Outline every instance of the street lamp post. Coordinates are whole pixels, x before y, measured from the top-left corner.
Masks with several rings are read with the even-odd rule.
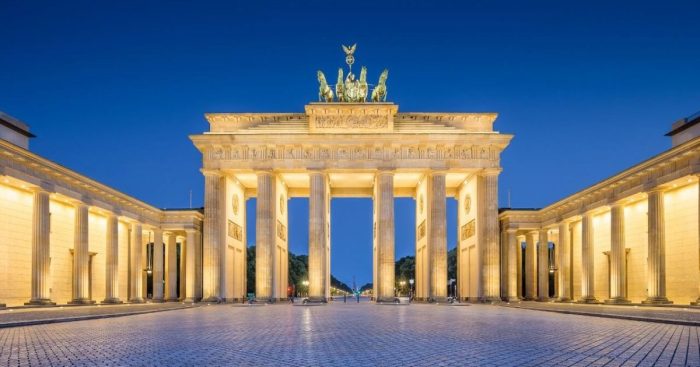
[[[409,300],[412,300],[414,295],[413,284],[414,286],[414,279],[409,279],[410,288],[409,293]]]

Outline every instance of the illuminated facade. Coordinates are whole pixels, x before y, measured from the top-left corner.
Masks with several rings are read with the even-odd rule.
[[[672,148],[650,159],[575,194],[539,210],[502,210],[500,214],[501,230],[501,297],[511,300],[529,299],[621,304],[630,303],[661,304],[683,304],[696,303],[700,294],[700,232],[699,228],[700,188],[698,181],[700,174],[700,114],[674,123],[671,133]]]
[[[470,299],[492,301],[499,299],[497,187],[501,153],[512,137],[493,130],[496,114],[462,113],[398,113],[398,106],[391,103],[339,103],[325,102],[306,105],[305,113],[273,114],[227,113],[206,115],[211,131],[190,137],[202,154],[205,183],[203,296],[208,301],[235,300],[243,298],[246,217],[256,215],[256,297],[264,302],[287,298],[288,215],[286,208],[289,197],[308,197],[310,210],[309,227],[309,295],[311,300],[324,301],[330,296],[330,201],[332,197],[373,197],[373,249],[374,295],[378,301],[393,301],[395,296],[394,263],[394,197],[410,197],[416,199],[416,298],[424,300],[441,300],[447,297],[446,197],[456,197],[461,209],[459,217],[461,258],[464,295]],[[246,213],[244,202],[256,196],[256,213]]]
[[[106,186],[28,151],[30,134],[26,125],[8,115],[0,114],[0,302],[9,306],[36,305],[141,302],[148,298],[157,301],[201,297],[201,279],[197,275],[201,257],[201,231],[203,215],[198,210],[161,210]]]

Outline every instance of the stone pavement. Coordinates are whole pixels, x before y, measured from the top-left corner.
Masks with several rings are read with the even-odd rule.
[[[268,365],[273,366],[328,365],[371,366],[415,365],[420,366],[508,365],[553,366],[582,365],[681,365],[700,366],[699,327],[580,316],[485,305],[474,305],[467,307],[446,307],[424,304],[391,307],[362,303],[306,307],[286,305],[250,306],[215,305],[124,317],[0,329],[0,366],[47,366],[51,365],[104,366]]]
[[[47,307],[39,308],[33,307],[21,308],[23,307],[0,310],[0,328],[40,324],[72,321],[131,315],[172,310],[193,306],[180,303],[144,303],[142,304],[102,305],[82,306],[69,306]]]
[[[695,326],[700,326],[700,308],[692,307],[670,307],[627,305],[610,305],[600,304],[596,305],[567,303],[541,302],[517,302],[519,303],[502,304],[507,307],[524,308],[533,310],[557,312],[561,313],[603,317],[642,321],[658,322],[682,325]]]

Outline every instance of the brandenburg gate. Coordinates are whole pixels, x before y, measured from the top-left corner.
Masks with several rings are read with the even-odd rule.
[[[501,153],[513,136],[499,133],[492,128],[497,115],[493,113],[403,113],[396,104],[386,102],[386,69],[367,101],[368,87],[364,66],[357,81],[352,73],[353,47],[344,47],[349,71],[345,79],[340,68],[334,94],[322,72],[318,72],[320,101],[305,105],[305,113],[214,113],[206,115],[210,130],[190,137],[202,156],[205,181],[205,203],[203,241],[203,296],[205,301],[232,301],[244,299],[246,291],[246,220],[249,215],[256,215],[255,294],[258,301],[274,301],[287,298],[288,272],[288,200],[292,197],[309,197],[309,237],[308,262],[309,300],[322,302],[330,297],[331,216],[330,207],[332,197],[371,197],[373,201],[373,295],[378,302],[394,300],[395,231],[416,231],[416,298],[420,300],[441,300],[447,297],[446,197],[454,197],[458,202],[458,280],[460,297],[472,300],[495,301],[500,299],[499,259],[498,180]],[[394,228],[394,197],[410,197],[416,199],[415,228]],[[246,213],[245,200],[257,197],[256,213]]]

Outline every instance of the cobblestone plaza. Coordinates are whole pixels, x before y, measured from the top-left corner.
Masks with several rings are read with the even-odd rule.
[[[398,306],[348,303],[306,307],[285,305],[261,306],[214,305],[164,312],[116,318],[0,329],[0,365],[17,366],[79,365],[138,365],[161,366],[197,365],[363,365],[415,365],[438,366],[489,365],[497,366],[518,365],[610,365],[700,365],[698,327],[560,314],[486,305],[457,306],[423,305]]]

